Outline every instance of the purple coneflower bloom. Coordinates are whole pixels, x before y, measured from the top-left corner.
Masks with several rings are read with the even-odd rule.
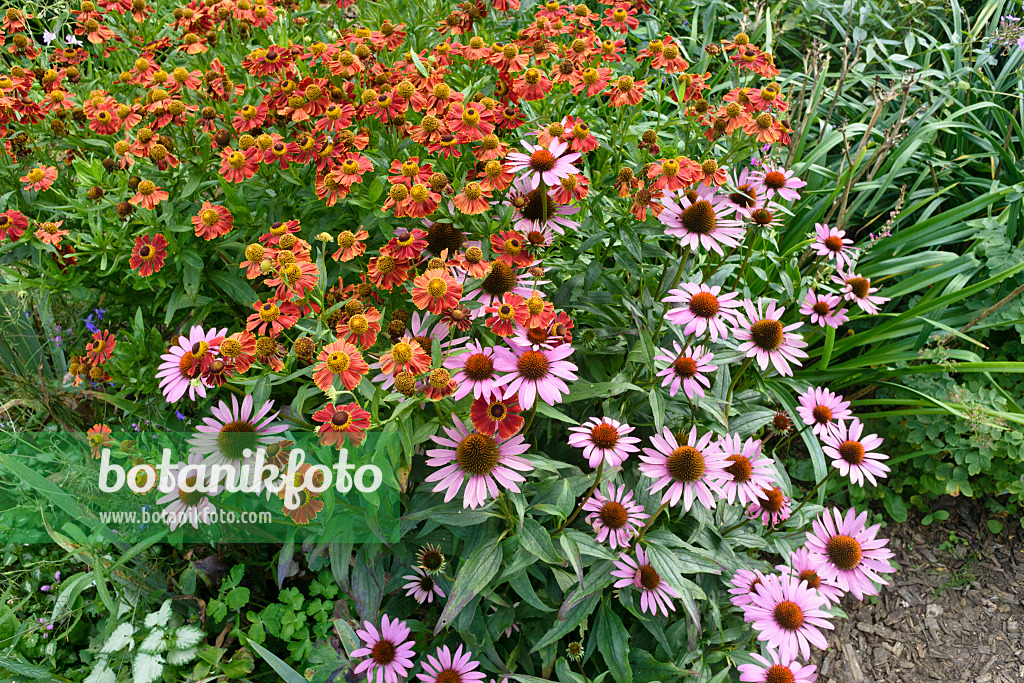
[[[838,328],[848,320],[848,309],[840,307],[842,299],[834,294],[819,294],[809,289],[799,311],[803,315],[810,316],[811,323],[824,327]]]
[[[590,513],[585,520],[594,528],[597,542],[602,543],[607,539],[611,548],[626,547],[634,533],[649,516],[644,512],[644,508],[633,499],[633,491],[627,491],[625,485],[620,485],[618,489],[610,482],[606,487],[606,496],[599,491],[595,491],[590,499],[583,506],[582,510]]]
[[[705,350],[703,346],[698,346],[692,349],[683,349],[678,342],[673,342],[674,353],[665,348],[659,349],[664,353],[654,356],[654,360],[669,363],[668,367],[657,373],[658,377],[663,377],[662,386],[670,386],[670,396],[674,397],[681,387],[688,398],[692,399],[696,396],[704,397],[704,387],[710,388],[710,381],[705,375],[716,370],[718,366],[710,364],[714,357],[713,353]]]
[[[834,628],[830,621],[831,615],[820,608],[826,603],[825,598],[796,578],[768,575],[755,587],[749,604],[743,607],[744,617],[758,632],[758,640],[766,641],[769,648],[778,648],[780,657],[786,660],[793,660],[799,651],[805,660],[810,657],[810,645],[827,650],[828,644],[821,630]]]
[[[816,223],[815,227],[816,235],[811,247],[816,254],[834,260],[839,267],[852,265],[854,258],[853,240],[845,238],[846,232],[835,228],[831,228],[827,225]]]
[[[736,349],[748,357],[755,358],[761,370],[766,370],[771,363],[782,376],[793,375],[790,363],[799,364],[798,358],[808,358],[802,348],[807,346],[801,335],[792,332],[802,326],[799,322],[785,326],[779,321],[786,308],[777,307],[775,300],[770,301],[766,310],[762,311],[762,301],[756,305],[747,299],[744,303],[746,317],[740,317],[733,335],[742,342]]]
[[[780,659],[779,654],[772,650],[768,650],[770,660],[756,653],[750,655],[759,663],[742,664],[737,667],[740,673],[740,681],[744,683],[813,683],[817,680],[816,665],[803,665],[794,659]]]
[[[516,435],[506,441],[500,441],[475,431],[470,431],[456,415],[453,428],[443,427],[447,437],[436,435],[432,437],[435,442],[448,448],[431,449],[427,451],[427,466],[441,468],[426,477],[426,482],[438,482],[432,491],[437,492],[445,491],[445,502],[452,500],[458,493],[467,477],[463,507],[474,508],[483,505],[489,497],[498,497],[500,486],[519,493],[518,483],[526,480],[519,472],[531,471],[534,466],[526,459],[519,456],[530,448],[521,435]]]
[[[379,631],[371,622],[364,622],[364,629],[357,630],[356,634],[362,641],[364,646],[351,652],[352,657],[367,657],[354,670],[355,675],[366,672],[366,681],[380,683],[397,683],[400,677],[405,677],[413,666],[414,644],[409,638],[410,630],[405,622],[383,615]]]
[[[203,424],[197,427],[197,434],[189,439],[190,452],[209,457],[207,465],[226,464],[233,466],[236,472],[246,456],[244,452],[248,448],[250,458],[260,445],[268,445],[278,440],[274,435],[286,431],[287,425],[272,423],[278,412],[271,413],[274,405],[273,401],[268,401],[258,410],[254,410],[252,394],[247,394],[240,405],[235,395],[231,395],[231,406],[222,400],[211,408],[212,417],[203,418]]]
[[[711,446],[712,433],[708,432],[698,439],[695,425],[689,433],[686,443],[681,445],[666,426],[660,435],[656,434],[651,437],[652,448],[644,448],[639,468],[642,473],[654,480],[649,492],[654,493],[665,488],[661,503],[675,506],[682,498],[685,511],[689,510],[696,497],[706,509],[713,509],[716,503],[713,491],[718,492],[718,482],[723,478],[726,461],[724,454]]]
[[[161,356],[162,362],[158,368],[157,377],[166,401],[170,403],[178,401],[188,391],[190,400],[196,400],[196,395],[205,398],[207,386],[201,378],[201,374],[213,361],[215,352],[227,332],[226,328],[219,330],[212,328],[205,332],[201,326],[192,326],[188,336],[179,336],[177,343]]]
[[[679,597],[675,590],[671,588],[651,565],[647,555],[643,548],[636,548],[636,560],[625,554],[621,555],[619,560],[615,560],[615,570],[611,571],[612,576],[619,579],[614,585],[615,589],[630,586],[641,591],[641,611],[656,614],[660,611],[667,617],[675,608],[670,599]]]
[[[879,306],[889,301],[890,298],[874,295],[878,291],[878,287],[872,287],[869,279],[854,273],[851,265],[847,270],[840,269],[838,275],[833,277],[833,282],[843,286],[844,299],[855,303],[865,312],[873,315],[878,313]]]
[[[765,497],[752,502],[747,509],[746,514],[751,519],[760,519],[763,525],[770,527],[774,527],[789,518],[791,514],[791,502],[776,485],[763,490]]]
[[[735,190],[725,195],[725,202],[734,209],[736,213],[749,219],[753,211],[759,207],[766,198],[763,192],[759,192],[761,186],[755,180],[755,174],[747,167],[742,167],[738,175],[731,178],[731,185]]]
[[[823,437],[827,434],[834,433],[838,428],[837,422],[851,419],[850,403],[832,391],[819,387],[811,387],[800,395],[797,411],[804,423],[812,428],[812,432],[819,437]]]
[[[762,456],[762,442],[758,439],[748,438],[744,443],[738,434],[727,434],[719,439],[714,445],[725,457],[726,462],[723,475],[720,481],[721,496],[729,503],[738,502],[742,504],[750,503],[765,497],[764,491],[774,485],[773,459]]]
[[[673,193],[667,192],[661,201],[665,208],[658,216],[659,221],[666,225],[665,234],[680,237],[683,244],[696,251],[701,248],[715,251],[720,255],[725,255],[722,246],[737,247],[745,232],[741,222],[725,217],[734,211],[733,207],[726,203],[726,196],[718,193],[716,188],[702,186],[697,189],[675,194],[677,201],[673,197]]]
[[[413,569],[415,573],[406,575],[403,578],[409,582],[402,586],[406,591],[406,595],[415,599],[421,604],[427,604],[432,602],[435,596],[440,598],[444,598],[445,594],[437,584],[431,575],[415,565]]]
[[[559,204],[553,199],[554,190],[546,190],[532,185],[528,178],[520,177],[513,181],[504,204],[514,209],[514,228],[524,233],[537,233],[543,235],[550,231],[562,235],[566,229],[573,229],[579,227],[579,222],[568,217],[580,212],[582,207],[575,205]]]
[[[863,435],[864,426],[858,418],[854,418],[847,428],[846,422],[840,422],[836,430],[822,437],[824,453],[832,458],[832,463],[839,471],[842,476],[849,476],[851,483],[863,486],[865,478],[873,485],[877,485],[876,477],[885,478],[890,469],[879,461],[888,459],[887,455],[873,451],[884,443],[881,438],[874,434]]]
[[[203,456],[193,452],[188,458],[187,463],[179,463],[171,468],[161,478],[158,489],[164,495],[157,500],[158,505],[167,505],[163,513],[172,531],[187,522],[195,529],[199,529],[199,523],[209,524],[216,520],[216,509],[209,498],[219,494],[224,488],[215,482],[208,481],[207,472]]]
[[[496,378],[494,363],[494,348],[484,347],[479,341],[472,341],[467,345],[465,353],[449,356],[445,364],[448,369],[456,370],[452,376],[459,384],[452,396],[454,400],[458,400],[472,392],[474,398],[489,398],[494,391]]]
[[[703,336],[707,332],[713,342],[729,337],[729,325],[735,325],[742,304],[736,292],[720,295],[722,287],[693,283],[683,283],[679,288],[670,290],[663,303],[683,303],[681,307],[670,309],[666,314],[666,319],[672,324],[684,326],[683,334]]]
[[[780,198],[788,200],[798,200],[800,196],[798,189],[806,186],[806,182],[795,176],[793,170],[787,170],[778,165],[766,162],[760,172],[756,174],[756,182],[764,191],[767,197],[771,198],[777,194]]]
[[[460,644],[453,655],[447,646],[443,646],[437,650],[436,657],[428,654],[427,661],[421,663],[424,671],[416,676],[425,683],[472,683],[486,678],[485,674],[475,670],[480,666],[479,662],[473,659],[471,653],[467,650],[464,654],[462,650],[463,646]]]
[[[570,428],[569,445],[584,449],[584,455],[592,468],[596,468],[602,462],[607,462],[609,467],[616,467],[628,458],[630,454],[639,450],[634,444],[641,443],[639,438],[626,436],[633,431],[633,427],[604,416],[604,418],[591,418],[579,426]]]
[[[891,573],[896,571],[888,561],[894,554],[885,547],[889,539],[877,539],[876,535],[881,524],[866,527],[867,511],[858,515],[852,507],[845,516],[836,508],[824,510],[821,516],[812,523],[812,531],[807,533],[806,545],[812,560],[818,563],[817,572],[823,579],[850,593],[859,601],[863,596],[878,594],[876,583],[888,585],[879,573]]]
[[[575,350],[570,343],[555,348],[534,350],[516,345],[509,349],[501,347],[496,348],[494,366],[497,371],[507,373],[495,381],[495,387],[505,387],[503,398],[510,398],[518,393],[520,406],[524,409],[530,409],[538,396],[549,405],[560,403],[563,395],[570,391],[564,380],[573,381],[578,378],[574,373],[577,369],[576,365],[566,360]]]
[[[765,575],[759,570],[740,569],[733,576],[730,582],[728,591],[732,597],[729,599],[735,607],[742,607],[751,603],[751,598],[755,587],[764,581]]]
[[[782,576],[793,576],[802,581],[815,590],[830,603],[839,604],[844,593],[842,589],[822,579],[817,573],[819,563],[812,558],[809,552],[804,546],[793,551],[790,555],[790,564],[777,565],[776,568]]]
[[[579,169],[574,164],[582,155],[578,152],[565,153],[569,145],[558,138],[552,138],[547,147],[523,142],[523,146],[529,154],[516,151],[509,152],[505,160],[507,170],[512,173],[522,173],[522,178],[530,183],[530,189],[538,188],[542,183],[550,187],[558,185],[562,178],[579,173]]]

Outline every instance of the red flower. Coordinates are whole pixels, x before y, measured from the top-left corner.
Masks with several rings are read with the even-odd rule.
[[[338,340],[324,347],[317,358],[320,362],[313,376],[315,384],[321,389],[325,391],[332,386],[335,377],[339,377],[346,388],[351,391],[358,385],[363,375],[367,373],[369,368],[357,347],[345,340]]]
[[[365,431],[370,425],[370,414],[354,403],[337,406],[329,404],[312,415],[313,420],[322,424],[317,430],[320,435],[321,444],[326,446],[333,445],[342,448],[346,435],[353,446],[359,445],[365,437]]]
[[[230,232],[233,226],[233,217],[229,210],[224,207],[211,204],[209,201],[205,201],[199,213],[192,218],[196,236],[209,240],[222,236]]]
[[[455,307],[461,298],[463,289],[461,285],[455,281],[447,271],[442,269],[431,269],[415,278],[411,295],[413,303],[421,310],[425,309],[437,315],[446,309]]]
[[[276,336],[283,330],[288,329],[297,322],[299,315],[299,310],[297,306],[290,302],[275,303],[272,299],[265,302],[256,301],[253,306],[256,312],[250,315],[247,320],[246,329],[256,334]]]
[[[221,154],[222,161],[220,171],[221,175],[229,182],[236,183],[249,179],[258,171],[258,162],[256,158],[258,147],[254,146],[244,152],[225,147]]]
[[[86,354],[88,361],[94,365],[103,365],[111,356],[117,343],[113,335],[107,330],[99,330],[94,333],[91,342],[86,345]]]
[[[521,296],[507,291],[501,302],[485,308],[484,313],[492,315],[485,322],[486,326],[492,329],[494,333],[502,337],[510,336],[514,332],[517,325],[523,325],[530,316],[530,312]]]
[[[521,429],[524,423],[517,397],[513,396],[507,399],[502,399],[499,392],[489,399],[481,398],[475,399],[471,406],[470,413],[471,420],[477,431],[488,436],[492,436],[497,432],[499,438],[503,440],[510,438]]]

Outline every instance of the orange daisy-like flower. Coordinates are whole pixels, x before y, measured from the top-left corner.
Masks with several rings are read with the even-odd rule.
[[[374,307],[370,307],[361,313],[353,315],[338,322],[336,329],[337,336],[366,350],[374,344],[381,327],[380,322],[382,317],[379,311]]]
[[[155,208],[160,202],[169,198],[169,194],[151,181],[147,180],[143,180],[138,185],[137,190],[137,194],[128,201],[132,204],[151,210]]]
[[[624,75],[618,79],[610,90],[606,94],[610,95],[609,105],[613,107],[630,106],[634,106],[638,104],[642,101],[644,92],[647,84],[645,80],[636,81],[632,76]]]
[[[309,261],[296,261],[281,267],[276,276],[264,280],[267,286],[276,287],[274,295],[276,299],[285,301],[297,298],[303,298],[307,292],[315,287],[319,280],[319,270],[316,264]]]
[[[324,503],[319,499],[319,495],[304,487],[307,472],[312,469],[309,464],[303,463],[293,474],[292,486],[295,491],[296,498],[290,501],[284,499],[283,510],[283,514],[297,524],[305,525],[310,523],[324,507]],[[320,471],[314,471],[311,480],[313,487],[318,488],[324,486],[324,474]],[[287,487],[282,486],[277,495],[283,499],[287,496]]]
[[[140,276],[147,277],[161,270],[166,259],[168,242],[164,236],[158,233],[154,236],[143,235],[136,237],[135,243],[129,263],[131,268],[138,271]]]
[[[258,162],[257,158],[258,147],[254,146],[245,151],[234,150],[230,147],[225,147],[221,153],[221,162],[220,173],[228,182],[238,183],[253,177],[258,169]]]
[[[20,178],[21,182],[25,183],[25,191],[45,191],[56,181],[58,173],[55,167],[42,165],[32,169],[24,176]]]
[[[366,249],[365,240],[369,237],[368,232],[364,230],[360,227],[355,233],[347,230],[339,234],[337,238],[337,242],[339,249],[331,256],[335,261],[346,262],[364,253]]]
[[[93,334],[92,341],[87,344],[86,349],[86,356],[89,362],[95,365],[101,365],[109,360],[116,346],[117,342],[113,335],[107,330],[98,330]]]
[[[375,286],[386,291],[390,291],[396,286],[405,282],[408,276],[408,271],[413,265],[406,259],[397,259],[388,255],[382,255],[370,259],[367,268],[367,273],[370,280]]]
[[[448,109],[446,120],[450,131],[457,134],[461,142],[470,142],[479,140],[494,131],[493,114],[478,102],[471,102],[464,106],[459,103],[453,103]]]
[[[14,209],[10,209],[0,214],[0,241],[8,240],[17,241],[23,234],[28,226],[28,219],[20,212]]]
[[[420,375],[430,368],[431,361],[430,357],[413,337],[406,335],[388,351],[380,357],[380,366],[383,373],[397,375],[404,371],[414,375]]]
[[[110,437],[112,431],[110,427],[102,424],[96,424],[88,429],[86,434],[91,456],[96,459],[100,459],[102,449],[106,446],[114,442]]]
[[[206,240],[210,240],[225,235],[233,229],[233,217],[229,210],[222,206],[214,205],[206,201],[197,215],[193,216],[191,220],[195,230],[195,235]]]
[[[455,307],[461,298],[463,290],[462,285],[456,282],[445,269],[431,269],[415,278],[411,295],[413,303],[421,310],[425,309],[437,315],[446,309]]]
[[[355,183],[361,183],[363,174],[373,170],[373,164],[368,158],[361,154],[354,152],[347,152],[341,163],[335,166],[332,173],[337,181],[343,185],[350,186]]]
[[[59,245],[63,236],[69,234],[68,229],[61,229],[63,221],[47,222],[40,223],[38,228],[35,233],[35,236],[42,241],[55,246]]]
[[[329,404],[312,415],[312,421],[322,423],[317,431],[320,435],[321,445],[343,447],[346,436],[354,446],[358,446],[365,437],[365,431],[370,425],[370,414],[354,403],[337,406]]]
[[[578,74],[579,81],[573,87],[572,91],[574,95],[578,95],[585,91],[588,98],[596,95],[606,88],[610,82],[612,77],[612,72],[610,68],[588,68]]]
[[[469,246],[464,254],[458,255],[454,258],[455,266],[466,272],[470,277],[477,278],[481,278],[485,276],[490,266],[490,262],[483,259],[483,254],[482,249],[478,246]]]
[[[454,196],[452,200],[457,209],[463,213],[469,215],[474,215],[482,213],[488,210],[490,204],[488,200],[490,193],[484,189],[480,183],[476,182],[469,182],[463,187],[462,191]]]
[[[326,391],[332,385],[335,378],[339,377],[345,388],[351,391],[358,385],[363,375],[367,373],[369,369],[358,348],[347,340],[338,340],[324,347],[317,358],[320,362],[313,376],[315,384],[322,390]]]
[[[513,84],[513,90],[515,94],[524,100],[531,101],[542,100],[552,88],[552,82],[541,70],[534,68],[528,69],[515,80]]]
[[[546,328],[555,320],[555,314],[554,305],[550,302],[544,300],[541,292],[533,290],[530,297],[525,299],[525,306],[528,312],[528,316],[524,325],[527,328]]]
[[[533,262],[533,258],[527,250],[528,244],[526,237],[517,231],[503,230],[499,234],[491,235],[490,240],[492,249],[499,259],[514,267],[527,267]]]
[[[400,228],[388,243],[379,250],[381,254],[388,255],[398,259],[416,259],[428,245],[426,231],[418,229],[406,230]]]
[[[759,143],[770,143],[779,142],[782,136],[783,131],[780,124],[769,112],[765,111],[760,113],[752,120],[743,127],[744,133],[751,136],[755,136]]]
[[[256,359],[257,345],[256,337],[250,331],[244,330],[230,335],[221,343],[219,351],[221,356],[228,362],[233,363],[238,373],[245,373]]]
[[[253,306],[256,312],[250,315],[247,320],[246,330],[257,334],[268,335],[275,338],[282,330],[289,329],[297,322],[299,315],[299,308],[292,302],[276,302],[272,299],[265,302],[256,301]]]
[[[502,301],[484,309],[485,314],[491,315],[484,323],[498,336],[505,337],[510,336],[515,330],[517,325],[523,326],[531,314],[525,304],[525,300],[521,296],[507,291],[503,296]]]

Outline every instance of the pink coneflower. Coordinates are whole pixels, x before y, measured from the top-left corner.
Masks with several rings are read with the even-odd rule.
[[[513,173],[522,173],[532,189],[540,187],[542,183],[549,187],[558,185],[562,178],[579,173],[579,169],[573,163],[581,157],[581,152],[567,152],[569,145],[554,137],[546,147],[523,142],[523,147],[530,153],[510,152],[506,158],[506,170]]]
[[[810,657],[810,645],[827,650],[828,644],[821,630],[834,628],[830,621],[831,615],[820,608],[827,602],[821,595],[796,578],[767,575],[754,589],[750,604],[743,606],[744,617],[758,632],[758,640],[766,641],[769,648],[777,648],[781,657],[786,660],[793,660],[799,651],[805,660]]]
[[[742,303],[738,298],[739,294],[735,292],[721,295],[721,287],[694,283],[683,283],[679,288],[670,290],[663,303],[682,303],[682,307],[672,308],[666,314],[666,319],[672,324],[684,326],[683,334],[702,336],[708,332],[713,343],[729,337],[729,326],[736,323]]]
[[[865,478],[873,485],[877,485],[876,477],[885,478],[890,469],[879,461],[887,460],[888,456],[873,450],[882,445],[883,440],[875,434],[863,435],[864,425],[856,418],[848,425],[841,421],[836,429],[822,436],[824,453],[832,458],[832,465],[836,467],[842,476],[849,476],[851,483],[863,486]]]
[[[189,336],[180,336],[176,344],[160,357],[163,361],[158,368],[156,376],[166,401],[170,403],[176,402],[188,391],[190,400],[196,400],[196,394],[205,399],[207,385],[203,383],[202,375],[213,361],[220,343],[227,333],[227,329],[204,331],[201,326],[194,326],[190,329]]]
[[[585,520],[593,527],[597,542],[602,543],[607,539],[610,546],[613,550],[619,547],[627,547],[633,534],[649,516],[644,511],[644,507],[635,501],[633,491],[627,491],[626,486],[622,484],[617,490],[614,484],[609,483],[606,487],[606,496],[596,490],[581,509],[590,513]]]
[[[451,653],[447,646],[443,646],[438,649],[435,656],[428,654],[425,662],[421,662],[424,672],[416,675],[423,683],[474,683],[486,678],[485,674],[475,670],[480,666],[479,662],[473,659],[471,654],[468,650],[463,654],[463,646],[459,645],[455,652]]]
[[[776,568],[782,576],[792,576],[803,582],[809,587],[814,589],[830,603],[838,604],[844,593],[842,589],[822,579],[817,572],[819,564],[811,557],[807,548],[801,547],[793,551],[790,555],[790,564],[777,565]]]
[[[769,303],[766,311],[762,311],[762,301],[756,305],[747,299],[743,305],[747,316],[739,319],[733,335],[742,342],[736,350],[750,358],[755,358],[761,370],[766,370],[771,363],[782,376],[789,376],[793,374],[789,363],[799,364],[799,358],[808,358],[807,354],[801,349],[807,346],[801,335],[792,332],[802,326],[799,322],[784,327],[780,320],[786,308],[778,307],[773,299]]]
[[[652,448],[644,448],[639,469],[645,475],[654,480],[649,492],[654,493],[665,488],[661,503],[675,506],[682,498],[685,511],[689,510],[695,497],[706,509],[714,509],[716,502],[714,494],[719,492],[717,482],[723,478],[726,462],[724,454],[711,447],[712,432],[706,433],[698,439],[696,425],[690,430],[685,443],[681,444],[668,428],[664,427],[661,434],[656,434],[651,437]]]
[[[554,190],[545,190],[539,187],[533,188],[527,178],[517,178],[513,183],[504,203],[514,209],[514,229],[527,234],[535,239],[549,230],[561,235],[567,229],[573,229],[579,226],[578,222],[567,217],[579,212],[582,207],[557,203],[553,198]]]
[[[845,516],[836,508],[823,510],[822,515],[812,523],[812,531],[808,532],[805,545],[813,562],[817,563],[817,573],[825,580],[852,594],[858,601],[866,595],[877,595],[877,584],[888,584],[879,574],[897,571],[888,561],[894,554],[885,547],[889,539],[876,539],[881,523],[866,528],[867,510],[858,516],[855,509],[848,510]]]
[[[569,429],[571,433],[568,439],[568,445],[584,449],[584,455],[588,460],[590,467],[595,468],[602,462],[606,462],[609,467],[616,467],[628,458],[630,454],[639,450],[634,444],[641,443],[639,438],[627,436],[635,428],[607,417],[599,419],[593,417],[580,425]]]
[[[878,291],[878,287],[872,287],[869,279],[854,273],[852,267],[845,269],[840,268],[837,276],[833,276],[833,282],[842,286],[845,300],[854,302],[865,312],[873,315],[878,313],[879,306],[889,301],[889,298],[873,294]]]
[[[812,428],[812,432],[819,437],[835,432],[838,428],[838,422],[851,419],[850,403],[830,390],[819,387],[811,387],[799,395],[799,403],[797,411],[804,423]]]
[[[454,400],[458,400],[472,392],[473,396],[478,399],[490,397],[494,391],[496,377],[494,365],[494,348],[485,347],[478,341],[472,341],[465,346],[467,352],[448,356],[444,366],[455,371],[452,376],[458,383],[458,387],[452,395]]]
[[[496,387],[505,387],[504,394],[505,399],[518,394],[520,405],[525,409],[531,408],[538,396],[549,406],[561,402],[562,395],[570,392],[564,380],[573,381],[577,379],[575,372],[578,366],[566,360],[575,350],[570,343],[555,348],[536,350],[517,346],[510,350],[502,347],[496,348],[494,366],[497,371],[507,373],[495,382]]]
[[[427,466],[441,468],[426,477],[426,482],[438,482],[432,491],[445,493],[445,502],[452,500],[466,482],[463,507],[474,508],[483,505],[489,497],[498,497],[500,486],[519,493],[518,483],[526,480],[520,473],[534,469],[530,461],[519,456],[529,450],[530,446],[520,434],[504,442],[476,431],[470,431],[459,417],[454,417],[454,428],[444,427],[447,437],[438,435],[432,436],[433,442],[445,447],[427,450]]]
[[[255,456],[256,449],[261,445],[268,445],[279,440],[274,435],[286,431],[287,425],[273,423],[278,413],[273,411],[274,401],[266,401],[258,410],[254,410],[253,395],[247,394],[240,405],[235,395],[231,395],[231,406],[223,400],[211,408],[212,417],[203,417],[203,424],[197,427],[197,434],[188,440],[190,453],[208,456],[207,465],[225,464],[230,465],[237,471],[244,459]]]
[[[750,653],[757,663],[742,664],[737,667],[740,674],[739,680],[744,683],[815,683],[817,679],[816,666],[801,664],[794,659],[781,659],[775,651],[769,649],[768,654],[771,658],[770,660],[756,653]]]
[[[167,505],[163,512],[171,531],[188,522],[193,528],[198,529],[200,522],[207,525],[216,521],[216,508],[210,500],[224,489],[219,484],[208,480],[203,456],[197,453],[191,453],[186,463],[179,463],[168,470],[161,478],[158,489],[164,495],[157,500],[158,505]],[[187,474],[182,475],[182,469],[189,468]],[[199,472],[205,477],[200,479]]]
[[[432,576],[419,567],[414,566],[413,569],[415,573],[406,575],[403,578],[408,581],[402,588],[406,590],[406,596],[415,598],[419,604],[428,604],[432,602],[435,596],[443,599],[445,595]]]
[[[410,630],[406,623],[383,615],[379,631],[371,622],[364,622],[364,629],[357,630],[356,634],[362,641],[364,646],[351,652],[352,657],[367,657],[354,670],[354,674],[366,673],[367,682],[386,683],[397,683],[400,677],[405,677],[413,666],[414,642],[409,638]]]
[[[674,397],[681,387],[688,398],[692,399],[696,396],[704,397],[704,388],[710,388],[710,381],[705,375],[716,370],[717,366],[710,364],[714,357],[710,351],[706,351],[703,346],[698,346],[692,349],[683,349],[678,342],[673,342],[674,352],[661,348],[662,353],[653,357],[655,361],[669,363],[668,367],[656,374],[663,379],[661,385],[670,387],[670,396]]]
[[[726,458],[724,475],[720,480],[721,497],[729,503],[738,502],[742,504],[752,503],[764,497],[764,490],[774,485],[775,479],[773,467],[774,459],[762,457],[762,442],[758,439],[749,438],[744,442],[738,434],[727,434],[719,439],[714,445]]]
[[[51,166],[42,165],[32,169],[24,176],[20,178],[21,182],[25,183],[24,189],[27,191],[43,191],[49,188],[56,180],[58,176],[58,172],[56,168]]]
[[[763,525],[773,528],[790,517],[791,513],[791,501],[776,485],[764,490],[764,498],[756,500],[750,504],[746,511],[747,516],[751,519],[760,519]]]
[[[665,582],[657,571],[651,565],[647,555],[643,548],[636,548],[636,560],[623,553],[615,563],[615,570],[611,572],[612,576],[619,579],[614,585],[615,589],[629,586],[641,591],[641,611],[657,615],[660,610],[665,616],[676,609],[670,599],[679,597],[675,590]]]
[[[767,198],[771,198],[776,195],[783,199],[790,200],[798,200],[800,196],[798,189],[806,186],[806,182],[795,176],[793,171],[771,163],[765,163],[756,178],[757,185],[762,188]]]
[[[701,186],[697,189],[676,193],[668,192],[662,200],[664,208],[658,216],[658,220],[667,226],[665,230],[666,234],[679,237],[684,245],[696,251],[701,248],[714,251],[721,255],[725,255],[721,246],[736,247],[745,233],[741,221],[725,218],[735,210],[726,203],[726,196],[717,192],[717,188]]]
[[[846,231],[831,228],[825,224],[815,223],[816,237],[811,247],[816,254],[834,260],[838,267],[852,266],[854,258],[853,241],[845,237]]]
[[[848,309],[840,307],[841,301],[840,297],[830,294],[819,294],[809,289],[799,311],[803,315],[810,316],[811,323],[826,327],[838,328],[848,320]]]
[[[732,597],[730,599],[733,605],[741,608],[751,603],[751,598],[754,593],[755,587],[764,581],[765,576],[760,570],[740,569],[733,576],[730,582],[728,591]]]

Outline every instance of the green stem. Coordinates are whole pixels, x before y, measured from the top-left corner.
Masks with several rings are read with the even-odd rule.
[[[816,492],[838,472],[838,469],[833,468],[828,474],[811,489],[799,505],[790,515],[791,518],[795,516],[810,500]],[[769,536],[778,529],[773,528],[768,530],[766,536]]]
[[[688,245],[684,250],[672,284],[668,291],[677,287],[681,279],[683,271],[690,254],[690,249]],[[665,319],[665,317],[670,305],[667,301],[664,303],[662,313],[658,321],[655,329],[651,336],[652,342],[655,341]],[[657,291],[655,295],[655,301],[660,296],[661,292]],[[666,261],[666,270],[669,264]]]
[[[604,461],[602,460],[599,464],[593,484],[577,505],[573,512],[558,528],[552,535],[556,535],[571,524],[576,518],[582,509],[585,503],[590,499],[600,482],[603,471]]]
[[[532,424],[535,415],[537,410],[537,402],[540,400],[539,397],[535,397],[535,400],[527,421],[522,429],[522,433],[527,432]]]
[[[640,542],[644,536],[663,511],[669,506],[667,502],[660,506],[657,511],[652,516],[631,545],[631,549],[635,548]]]
[[[727,425],[731,406],[732,397],[736,386],[740,378],[749,366],[753,359],[748,357],[734,377],[730,385],[726,399],[725,408],[725,415],[726,423]]]

